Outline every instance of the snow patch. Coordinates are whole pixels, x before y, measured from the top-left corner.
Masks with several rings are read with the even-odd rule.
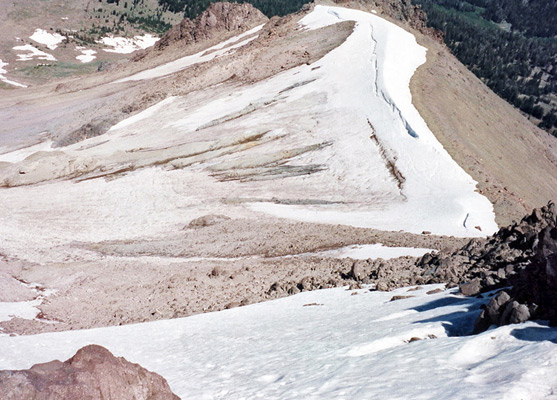
[[[118,37],[110,35],[96,42],[113,48],[110,49],[103,49],[103,51],[108,52],[119,53],[124,54],[128,54],[141,49],[145,49],[154,45],[159,39],[159,38],[151,34],[146,34],[142,36],[135,36],[132,38]]]
[[[97,51],[91,49],[87,49],[80,46],[76,46],[76,50],[81,52],[83,54],[76,56],[76,59],[80,61],[82,63],[87,63],[91,62],[96,59],[95,53],[97,55]]]
[[[42,300],[36,299],[36,300],[21,302],[0,302],[0,321],[8,321],[14,318],[19,318],[32,320],[37,316],[40,311],[37,307],[41,304]]]
[[[13,163],[18,162],[23,160],[27,157],[37,152],[42,151],[50,151],[54,150],[52,147],[52,140],[47,140],[32,146],[12,151],[5,152],[4,148],[0,148],[0,162],[9,162]]]
[[[40,59],[38,60],[56,61],[56,58],[52,55],[42,51],[29,44],[25,45],[12,47],[14,50],[19,51],[26,52],[26,54],[18,54],[18,61],[29,61],[35,58]]]
[[[22,283],[21,284],[37,293],[37,297],[33,300],[29,301],[15,302],[0,302],[0,322],[4,321],[8,321],[14,318],[19,318],[31,320],[36,319],[36,318],[40,311],[37,307],[41,305],[45,298],[56,292],[56,290],[45,290],[40,284],[32,283]]]
[[[25,88],[28,86],[11,80],[10,80],[4,76],[7,72],[7,70],[3,68],[8,65],[10,65],[8,63],[4,63],[0,58],[0,81],[14,86]]]
[[[36,42],[47,46],[49,49],[54,50],[58,47],[58,44],[62,42],[66,37],[60,34],[56,33],[50,33],[44,30],[40,29],[36,29],[32,36],[29,37]]]
[[[168,75],[182,70],[192,65],[209,61],[233,50],[244,46],[256,38],[257,36],[242,40],[245,37],[253,35],[262,29],[263,25],[260,25],[237,36],[231,38],[210,48],[189,56],[184,57],[179,59],[162,65],[136,74],[129,77],[117,80],[114,83],[156,78]]]
[[[365,260],[366,259],[378,259],[380,258],[385,260],[405,256],[419,257],[436,250],[433,249],[405,247],[389,247],[379,243],[378,244],[356,245],[347,246],[342,248],[318,252],[300,254],[304,255],[337,258],[348,258]]]

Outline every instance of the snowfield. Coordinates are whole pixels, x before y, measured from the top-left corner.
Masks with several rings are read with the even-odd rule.
[[[76,56],[76,59],[80,61],[82,63],[88,63],[94,61],[96,58],[95,54],[97,54],[97,51],[91,49],[87,49],[83,47],[79,46],[76,46],[76,50],[81,52],[83,54]]]
[[[489,330],[477,336],[459,336],[468,333],[484,300],[458,297],[450,290],[430,296],[425,293],[440,286],[434,285],[411,291],[405,288],[390,292],[370,292],[367,288],[354,291],[339,288],[308,292],[269,302],[218,312],[179,319],[115,327],[18,337],[0,336],[0,369],[21,369],[54,359],[65,360],[86,344],[100,344],[116,354],[164,376],[175,393],[182,398],[211,399],[459,399],[528,400],[557,398],[557,329],[532,322]],[[415,297],[394,301],[389,300],[395,295]]]
[[[22,270],[51,275],[59,294],[45,300],[53,291],[38,292],[18,303],[0,303],[0,321],[14,318],[35,319],[42,302],[85,306],[94,280],[87,268],[103,262],[111,272],[97,275],[117,283],[101,297],[103,307],[130,303],[135,317],[138,300],[150,303],[141,308],[154,315],[150,297],[134,296],[143,276],[138,275],[137,262],[150,263],[157,278],[169,264],[201,260],[208,262],[190,271],[210,281],[216,257],[180,257],[184,232],[213,246],[211,239],[233,245],[260,235],[265,246],[277,246],[276,236],[305,240],[322,225],[308,227],[306,234],[249,228],[251,222],[279,223],[269,215],[291,220],[344,225],[400,232],[476,237],[489,235],[497,230],[492,204],[476,190],[476,182],[450,157],[413,106],[409,83],[416,69],[426,61],[426,51],[411,34],[372,13],[319,5],[299,22],[298,31],[314,30],[344,21],[356,22],[347,40],[320,59],[252,84],[233,79],[181,96],[173,96],[116,124],[105,134],[58,149],[50,139],[30,147],[1,147],[0,157],[0,255],[22,261]],[[0,335],[0,369],[21,369],[55,359],[66,360],[83,346],[94,343],[162,375],[181,398],[212,399],[557,399],[557,331],[541,322],[496,328],[468,337],[485,299],[461,297],[437,284],[382,293],[367,287],[353,291],[341,288],[316,291],[224,311],[155,322],[27,336]],[[109,84],[112,91],[139,84],[133,81],[163,77],[236,51],[257,37],[260,26],[209,49]],[[384,246],[377,243],[302,254],[333,258],[388,258],[406,255],[419,256],[432,249]],[[128,52],[155,44],[156,37],[130,38],[104,38],[105,51]],[[189,225],[193,219],[210,215],[239,224],[207,226],[204,236]],[[296,262],[300,252],[332,248],[328,246],[298,247],[293,243],[281,261]],[[13,49],[28,52],[19,59],[56,59],[28,44]],[[134,271],[126,285],[114,277],[120,267]],[[239,260],[267,256],[246,246],[246,256],[238,248]],[[159,296],[166,295],[171,275],[154,286]],[[93,51],[79,48],[83,63],[95,58]],[[40,32],[35,39],[55,47],[54,39]],[[262,280],[248,280],[250,287],[270,287]],[[388,244],[385,232],[374,233],[374,240]],[[367,243],[341,237],[331,243]],[[115,303],[115,293],[131,301]]]
[[[390,247],[379,244],[359,245],[353,245],[336,249],[313,253],[303,253],[302,256],[308,255],[312,255],[324,257],[341,258],[348,258],[364,260],[369,259],[378,259],[380,258],[385,260],[405,256],[420,257],[427,253],[434,251],[434,249],[403,247]]]

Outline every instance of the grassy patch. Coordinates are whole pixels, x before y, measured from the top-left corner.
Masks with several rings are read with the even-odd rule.
[[[99,65],[102,61],[96,61],[86,64],[78,63],[58,62],[50,64],[45,64],[33,66],[28,66],[20,69],[19,73],[38,81],[46,81],[53,78],[60,78],[91,73],[97,71]]]

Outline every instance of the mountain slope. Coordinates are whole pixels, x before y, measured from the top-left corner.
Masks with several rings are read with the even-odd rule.
[[[513,160],[521,126],[517,126],[508,143],[498,139],[495,159],[459,132],[457,146],[444,139],[443,147],[432,133],[445,128],[433,118],[437,109],[451,112],[449,121],[492,124],[495,119],[516,118],[517,112],[500,106],[503,102],[471,79],[473,99],[467,104],[479,115],[474,117],[458,101],[448,110],[446,91],[417,103],[421,116],[414,107],[408,85],[415,68],[427,60],[440,70],[439,84],[450,84],[449,70],[431,55],[444,49],[415,33],[428,51],[411,34],[375,14],[370,4],[366,11],[320,4],[284,18],[249,18],[241,25],[214,24],[217,30],[200,41],[185,39],[143,53],[113,71],[7,93],[0,101],[0,112],[5,123],[0,128],[0,197],[5,206],[0,210],[2,243],[0,249],[9,261],[24,260],[28,267],[14,266],[14,276],[60,291],[39,307],[51,318],[65,322],[51,325],[21,321],[2,324],[17,332],[97,326],[180,316],[228,306],[224,299],[206,295],[225,283],[210,280],[216,262],[246,285],[226,296],[229,304],[267,299],[283,293],[269,288],[286,286],[285,292],[294,292],[303,278],[316,281],[315,288],[337,285],[352,265],[330,255],[314,260],[306,254],[353,245],[375,244],[438,249],[456,244],[455,238],[430,235],[484,236],[496,229],[495,216],[500,221],[520,213],[522,198],[531,191],[526,184],[508,187],[516,194],[498,198],[499,182],[527,182],[531,173],[550,183],[541,195],[532,195],[532,201],[550,195],[556,166],[543,162],[541,146],[532,147],[531,163],[506,175],[498,160]],[[87,295],[89,287],[101,288],[113,301],[108,305]],[[104,309],[93,318],[71,311],[86,303],[89,309]],[[122,283],[140,298],[158,300],[137,302],[119,291]],[[212,7],[198,22],[226,16]],[[485,157],[481,176],[467,160]],[[132,270],[142,270],[143,284],[125,277]],[[64,267],[67,279],[60,281],[49,272]],[[469,89],[455,85],[451,96],[458,99]],[[413,80],[413,91],[426,89],[428,81]],[[191,288],[194,300],[175,294]],[[488,197],[477,192],[473,178],[482,178],[480,188]],[[483,95],[490,101],[495,117],[481,101]],[[295,265],[287,257],[300,255]],[[186,279],[181,269],[193,272]],[[275,269],[282,275],[272,281]],[[118,283],[109,277],[120,273]],[[496,202],[495,215],[489,200]],[[392,17],[405,15],[398,9]]]
[[[450,54],[446,47],[429,37],[417,34],[419,42],[429,48],[427,64],[419,68],[412,81],[412,90],[414,103],[436,136],[451,155],[479,184],[480,192],[486,195],[494,205],[498,224],[505,225],[519,219],[530,209],[540,206],[557,197],[557,140],[535,126],[510,105],[504,102]]]

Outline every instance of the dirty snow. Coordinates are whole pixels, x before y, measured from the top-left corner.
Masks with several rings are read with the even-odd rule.
[[[132,38],[118,37],[110,35],[96,42],[113,48],[103,49],[103,51],[108,52],[119,53],[124,54],[128,54],[141,49],[145,49],[154,45],[159,39],[159,38],[151,34],[146,34],[142,36],[135,36]]]
[[[450,290],[432,296],[425,293],[440,285],[431,285],[410,293],[406,287],[392,292],[349,291],[341,288],[307,292],[274,301],[179,319],[88,330],[15,337],[0,334],[0,369],[24,369],[36,363],[68,359],[80,348],[89,344],[100,344],[115,354],[160,374],[167,379],[172,390],[181,398],[218,399],[364,399],[508,399],[557,399],[557,330],[534,322],[497,328],[475,336],[458,336],[468,333],[485,299],[457,297]],[[391,302],[393,295],[410,295],[415,297]]]
[[[29,44],[25,45],[13,47],[13,50],[24,52],[27,52],[24,54],[17,54],[18,57],[18,61],[29,61],[35,58],[40,59],[38,60],[56,61],[56,58],[52,55],[48,53],[44,52]]]
[[[117,80],[114,83],[156,78],[168,75],[182,70],[192,65],[209,61],[233,50],[244,46],[256,38],[256,36],[243,40],[242,39],[248,36],[253,35],[262,29],[263,24],[252,29],[216,45],[208,49],[189,56],[184,57],[179,59],[162,65],[136,74],[129,77]]]
[[[5,75],[7,72],[7,70],[3,68],[9,64],[10,63],[4,63],[0,58],[0,82],[4,82],[4,83],[23,88],[27,87],[26,85],[13,81],[5,77]]]
[[[66,37],[60,34],[56,33],[50,33],[44,30],[40,29],[36,29],[32,36],[29,37],[36,42],[47,46],[50,50],[55,50],[58,46]]]

